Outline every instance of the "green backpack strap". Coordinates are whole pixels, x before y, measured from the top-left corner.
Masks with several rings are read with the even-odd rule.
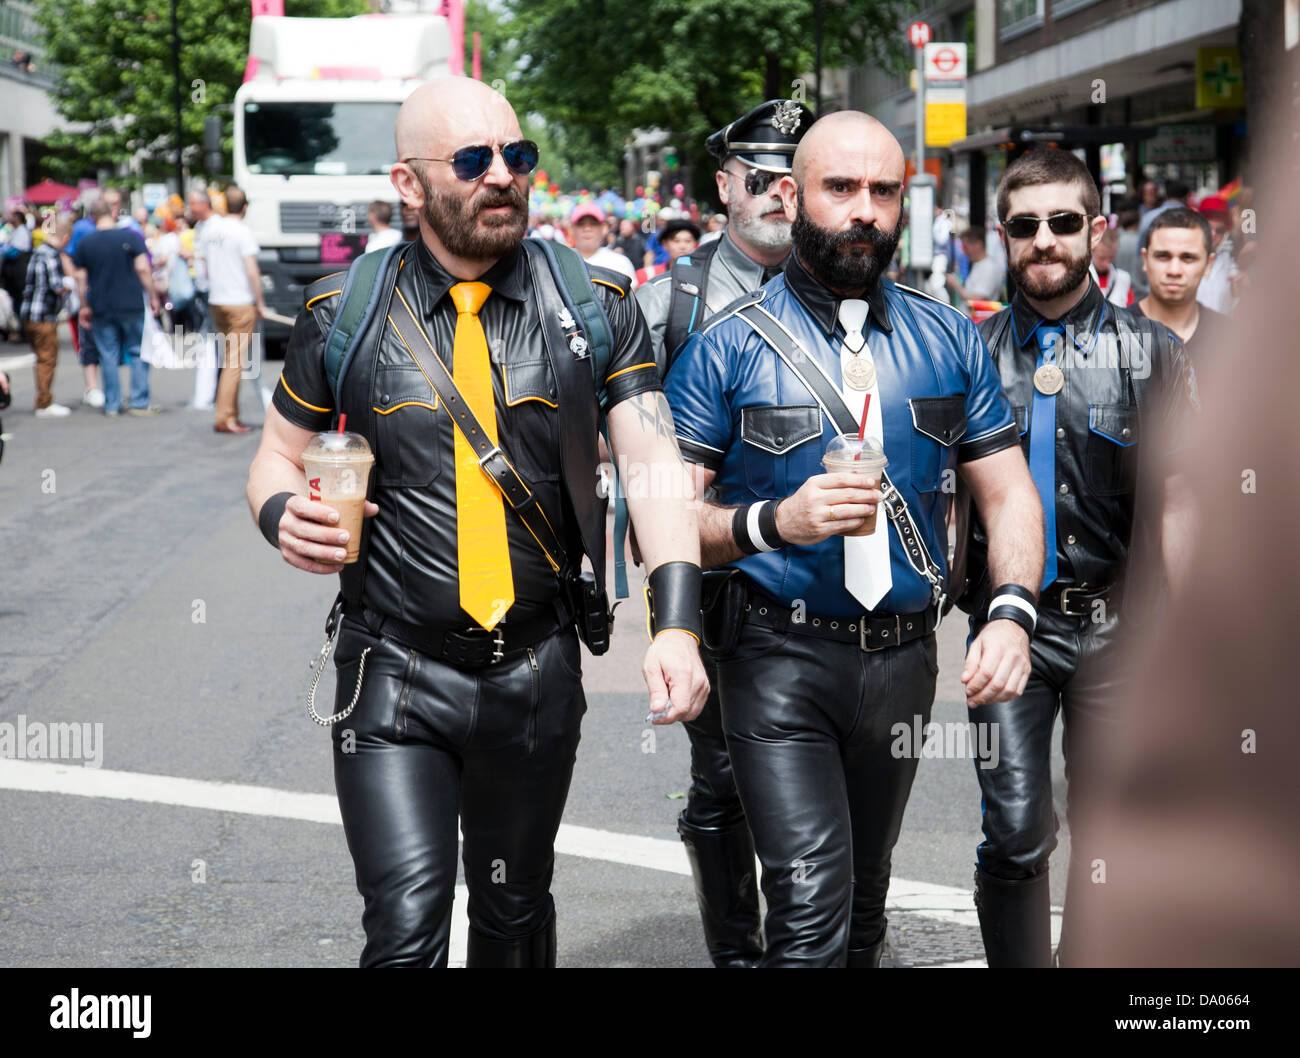
[[[357,348],[390,284],[376,281],[378,276],[389,274],[388,266],[410,243],[397,243],[382,252],[363,254],[349,266],[339,305],[327,336],[324,357],[324,367],[336,409],[340,408],[342,384]]]
[[[592,363],[598,397],[602,404],[606,397],[605,380],[612,355],[612,334],[605,311],[592,288],[592,279],[581,256],[569,246],[550,240],[535,240],[540,243],[566,306],[585,335]],[[625,546],[629,524],[629,518],[625,492],[615,466],[612,486],[615,520],[613,538],[615,599],[623,599],[629,596]],[[607,425],[602,416],[601,431],[612,454]]]

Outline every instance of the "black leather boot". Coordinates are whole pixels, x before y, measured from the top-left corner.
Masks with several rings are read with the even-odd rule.
[[[753,841],[745,821],[725,830],[696,827],[679,816],[678,827],[691,867],[707,946],[715,966],[721,968],[744,968],[756,966],[763,953]]]
[[[506,940],[488,937],[469,926],[466,964],[466,968],[554,968],[556,964],[556,943],[555,918],[553,914],[546,926],[531,936]]]
[[[1028,879],[1012,881],[997,878],[975,868],[975,898],[988,967],[993,968],[1047,968],[1052,966],[1049,874],[1046,870]]]
[[[888,922],[876,942],[868,947],[848,950],[846,968],[879,968],[885,948]]]

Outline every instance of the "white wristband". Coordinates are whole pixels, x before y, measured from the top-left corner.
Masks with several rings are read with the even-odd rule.
[[[747,511],[746,522],[746,529],[752,544],[759,552],[769,552],[778,549],[766,544],[759,527],[759,517],[766,504],[776,502],[769,500],[750,505]]]
[[[1004,594],[994,598],[990,603],[986,613],[990,613],[999,606],[1006,605],[1014,606],[1027,614],[1036,626],[1037,612],[1034,606],[1026,600],[1017,596],[1009,594]]]

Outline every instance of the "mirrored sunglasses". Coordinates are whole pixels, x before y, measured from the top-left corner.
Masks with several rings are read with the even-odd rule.
[[[488,145],[475,145],[462,148],[454,153],[451,158],[426,158],[416,157],[404,159],[404,163],[417,160],[441,162],[451,164],[458,179],[469,182],[481,178],[491,167],[494,155],[498,149],[509,170],[517,175],[529,175],[538,165],[540,152],[537,144],[528,140],[520,140],[505,144],[499,148]]]
[[[1009,237],[1017,239],[1031,239],[1036,237],[1040,225],[1045,219],[1050,231],[1057,236],[1077,234],[1082,230],[1087,220],[1087,215],[1075,212],[1059,212],[1044,218],[1026,215],[1009,218],[1004,224],[1004,229]]]

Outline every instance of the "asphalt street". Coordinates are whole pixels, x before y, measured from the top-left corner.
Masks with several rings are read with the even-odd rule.
[[[153,400],[166,411],[151,419],[110,418],[79,404],[80,370],[65,340],[55,384],[55,398],[76,408],[68,419],[32,417],[33,378],[19,346],[0,347],[13,382],[13,407],[0,414],[6,439],[0,481],[0,725],[91,724],[99,767],[74,759],[29,759],[16,738],[0,760],[0,963],[13,966],[354,966],[364,941],[351,863],[337,819],[328,733],[305,715],[305,692],[337,581],[294,571],[261,540],[246,507],[243,485],[259,436],[215,435],[210,412],[188,410],[193,370],[153,371]],[[681,728],[648,728],[639,667],[646,625],[636,596],[619,608],[614,649],[600,660],[583,655],[588,710],[559,844],[554,884],[561,966],[707,966],[690,877],[673,824],[688,782],[688,743]],[[976,965],[982,954],[970,896],[975,847],[980,837],[980,800],[973,762],[965,757],[922,759],[895,855],[890,904],[892,961],[899,965]],[[940,631],[940,680],[933,720],[962,725],[966,711],[959,678],[965,635],[965,617],[955,613]],[[1055,770],[1062,843],[1053,860],[1053,903],[1060,909],[1068,851],[1058,730]],[[242,410],[250,425],[262,420],[257,380],[243,383]],[[456,929],[463,938],[464,889],[458,891]],[[273,386],[279,365],[271,363],[260,381]],[[332,666],[321,686],[329,703]]]

